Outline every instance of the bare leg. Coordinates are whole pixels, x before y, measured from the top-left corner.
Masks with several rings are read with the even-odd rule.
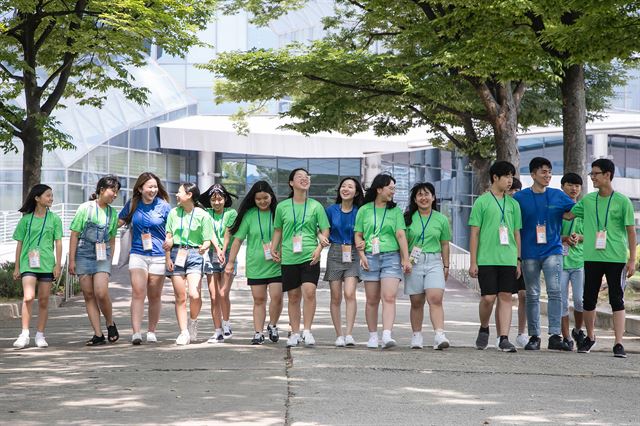
[[[489,328],[489,322],[493,309],[494,302],[496,301],[497,295],[486,295],[481,297],[479,304],[479,315],[480,323],[481,327],[485,328]]]
[[[410,319],[412,331],[415,333],[423,331],[422,330],[424,315],[424,307],[426,299],[425,292],[420,294],[410,295],[411,306],[410,311]]]
[[[366,300],[365,315],[369,333],[370,332],[377,332],[378,311],[381,297],[381,284],[377,281],[367,281],[365,284],[365,290]]]
[[[112,304],[108,288],[109,273],[100,272],[93,275],[93,286],[97,304],[100,310],[105,318],[107,326],[113,325]]]
[[[175,306],[176,318],[178,323],[179,329],[182,332],[187,330],[187,320],[186,297],[187,284],[186,283],[186,276],[172,276],[171,279],[174,291],[175,301]]]
[[[262,332],[264,329],[264,325],[266,314],[267,286],[268,285],[253,285],[250,286],[253,298],[253,314],[254,330],[257,332]]]
[[[400,280],[395,278],[382,278],[381,281],[382,314],[383,320],[383,330],[392,330],[394,324],[396,313],[396,296]]]
[[[222,278],[220,273],[216,273],[212,274],[207,274],[207,279],[209,291],[211,299],[211,314],[215,329],[222,329],[222,312],[220,304],[221,297],[219,291],[219,282]]]
[[[344,295],[346,307],[346,335],[352,335],[353,329],[355,322],[357,311],[356,291],[357,287],[357,278],[353,277],[347,277],[344,281]]]
[[[342,281],[332,281],[330,284],[331,296],[330,307],[330,311],[331,317],[336,334],[336,336],[342,336],[341,317],[342,289]]]
[[[304,329],[309,330],[311,329],[316,310],[316,295],[317,285],[313,283],[306,282],[301,285],[302,292],[302,296],[304,301],[303,307],[304,319]]]
[[[444,330],[444,315],[443,304],[444,289],[426,289],[426,297],[429,307],[430,319],[434,330]]]
[[[93,279],[93,275],[81,275],[79,279],[85,302],[85,306],[90,323],[96,336],[101,336],[103,335],[100,323],[100,311],[97,304],[96,297],[94,293]]]
[[[300,305],[302,297],[302,290],[299,286],[298,288],[287,291],[288,297],[288,311],[290,324],[293,334],[300,332],[300,322],[301,318]]]
[[[48,311],[49,297],[51,292],[52,282],[48,281],[39,281],[38,284],[38,301],[39,305],[38,322],[37,331],[44,333],[44,332],[48,318]]]
[[[37,281],[36,277],[26,276],[22,278],[23,295],[22,312],[22,329],[25,330],[29,329],[33,303],[35,296]]]
[[[132,290],[132,296],[130,308],[131,316],[131,321],[133,333],[140,333],[144,312],[144,303],[147,293],[147,283],[148,275],[145,269],[130,269],[130,278]]]
[[[500,317],[500,336],[508,336],[511,324],[512,314],[512,294],[509,292],[499,292],[498,297],[500,301],[498,312],[498,316]]]
[[[165,277],[161,275],[156,275],[150,274],[148,280],[147,294],[148,300],[148,331],[155,332],[159,321],[162,307],[162,299],[161,301]]]
[[[268,285],[269,297],[270,297],[269,310],[270,324],[276,325],[279,320],[283,307],[283,296],[282,283],[272,283]]]
[[[201,279],[202,277],[200,273],[193,273],[187,275],[187,279],[189,300],[190,318],[193,320],[197,319],[202,307],[201,290]]]

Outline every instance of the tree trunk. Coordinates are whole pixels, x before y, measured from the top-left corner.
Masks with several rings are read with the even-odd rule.
[[[514,165],[517,174],[519,175],[519,169],[520,161],[517,140],[517,125],[518,121],[517,112],[517,107],[512,100],[508,100],[501,105],[501,110],[497,117],[491,123],[494,130],[494,134],[496,149],[496,159],[509,162]]]
[[[25,200],[31,187],[41,182],[41,174],[43,151],[43,137],[42,133],[34,123],[27,123],[25,128],[22,133],[23,151],[23,183],[22,192],[23,200]]]
[[[563,173],[572,172],[586,178],[584,165],[586,158],[586,102],[584,66],[581,64],[564,67],[564,74],[561,85],[563,122],[563,150],[564,168]]]
[[[474,195],[480,195],[487,191],[490,185],[489,169],[492,163],[492,159],[483,158],[477,154],[469,157],[470,163],[472,167],[473,175],[472,190]]]

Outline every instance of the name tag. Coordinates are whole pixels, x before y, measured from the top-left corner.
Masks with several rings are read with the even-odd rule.
[[[102,242],[96,242],[96,247],[95,245],[96,251],[96,260],[99,261],[103,261],[107,260],[107,252],[106,243]]]
[[[564,256],[568,256],[570,248],[568,244],[562,244],[562,255]]]
[[[499,230],[499,236],[500,244],[503,245],[509,245],[509,233],[508,229],[506,225],[500,225]]]
[[[414,246],[410,254],[410,261],[415,264],[418,260],[420,255],[422,254],[422,250],[421,247],[417,246]]]
[[[345,263],[351,263],[352,261],[352,246],[350,245],[343,245],[341,246],[342,256],[342,262]]]
[[[35,248],[37,249],[33,249],[28,252],[29,266],[31,268],[40,268],[40,254],[39,249]]]
[[[595,248],[598,250],[602,250],[606,249],[606,247],[607,231],[606,230],[597,232],[596,233]]]
[[[264,256],[265,260],[269,261],[273,259],[271,251],[271,244],[269,243],[263,243],[263,248]]]
[[[301,253],[303,249],[302,240],[302,236],[300,235],[298,235],[293,237],[293,242],[292,240],[293,248],[293,253]]]
[[[371,253],[375,255],[380,253],[380,241],[378,237],[374,237],[371,241]]]
[[[185,248],[179,248],[177,252],[176,257],[174,261],[174,265],[184,268],[185,267],[188,254],[188,250]]]
[[[142,233],[141,235],[143,250],[146,251],[150,251],[153,249],[152,238],[150,233]]]
[[[536,236],[537,244],[546,244],[547,242],[546,229],[546,225],[537,225],[536,228]]]

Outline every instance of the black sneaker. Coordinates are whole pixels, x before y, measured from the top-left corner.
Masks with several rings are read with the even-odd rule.
[[[477,349],[481,350],[485,350],[488,346],[489,337],[490,333],[487,331],[483,331],[481,327],[478,333],[475,345]]]
[[[563,344],[567,346],[569,351],[573,351],[574,349],[574,341],[567,338],[563,338]]]
[[[623,345],[618,343],[619,344],[615,344],[613,348],[614,357],[625,358],[627,358],[626,352],[625,351]]]
[[[583,330],[581,329],[575,330],[577,329],[573,328],[571,333],[574,340],[576,342],[576,346],[579,347],[583,342],[586,336]]]
[[[526,344],[524,349],[527,350],[540,350],[540,346],[541,340],[538,336],[531,336],[528,343]]]
[[[264,336],[262,333],[256,332],[251,342],[252,345],[262,345],[265,339],[264,340]]]
[[[549,339],[548,344],[548,348],[549,350],[553,350],[570,351],[570,350],[569,346],[565,343],[560,335],[552,335]]]
[[[267,327],[268,335],[270,340],[274,343],[278,342],[279,340],[279,334],[278,327],[274,325],[272,327],[270,323]]]
[[[517,350],[515,346],[507,339],[509,338],[501,339],[501,340],[499,344],[499,349],[503,352],[515,353]]]
[[[589,353],[591,349],[595,346],[596,342],[596,339],[592,340],[587,336],[586,336],[582,344],[578,346],[578,353]]]
[[[92,338],[85,342],[86,346],[94,346],[103,345],[106,343],[106,339],[104,335],[99,336],[95,335]]]

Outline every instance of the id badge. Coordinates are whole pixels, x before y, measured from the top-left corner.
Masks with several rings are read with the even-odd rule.
[[[143,250],[146,251],[150,251],[153,249],[152,238],[150,233],[143,233],[141,234]]]
[[[106,243],[102,242],[96,242],[96,260],[99,261],[103,261],[107,260],[107,252]]]
[[[292,241],[293,247],[293,253],[301,253],[302,251],[302,236],[300,235],[296,235],[298,236],[294,236]]]
[[[374,256],[375,255],[380,253],[380,241],[378,237],[374,237],[371,241],[371,252]]]
[[[499,234],[500,244],[503,245],[509,245],[509,237],[508,230],[507,226],[503,225],[500,225],[499,230]]]
[[[184,268],[185,267],[188,254],[188,250],[185,248],[179,248],[175,258],[174,265]]]
[[[350,245],[343,245],[341,246],[342,256],[342,262],[345,263],[350,263],[353,261],[352,258],[352,246]]]
[[[40,254],[39,249],[35,248],[37,249],[33,249],[28,252],[29,266],[31,268],[40,268]]]
[[[265,260],[269,261],[273,259],[271,251],[271,244],[269,243],[263,243],[263,248],[264,256]]]
[[[536,238],[537,244],[546,244],[547,242],[546,229],[546,225],[537,225],[536,228]]]
[[[570,248],[568,244],[562,244],[562,255],[564,256],[568,256]]]
[[[598,250],[602,250],[606,249],[606,246],[607,232],[605,229],[604,231],[600,231],[596,233],[595,248]]]
[[[418,260],[420,255],[422,254],[422,250],[421,247],[417,246],[414,246],[410,254],[410,259],[411,263],[417,263]]]

